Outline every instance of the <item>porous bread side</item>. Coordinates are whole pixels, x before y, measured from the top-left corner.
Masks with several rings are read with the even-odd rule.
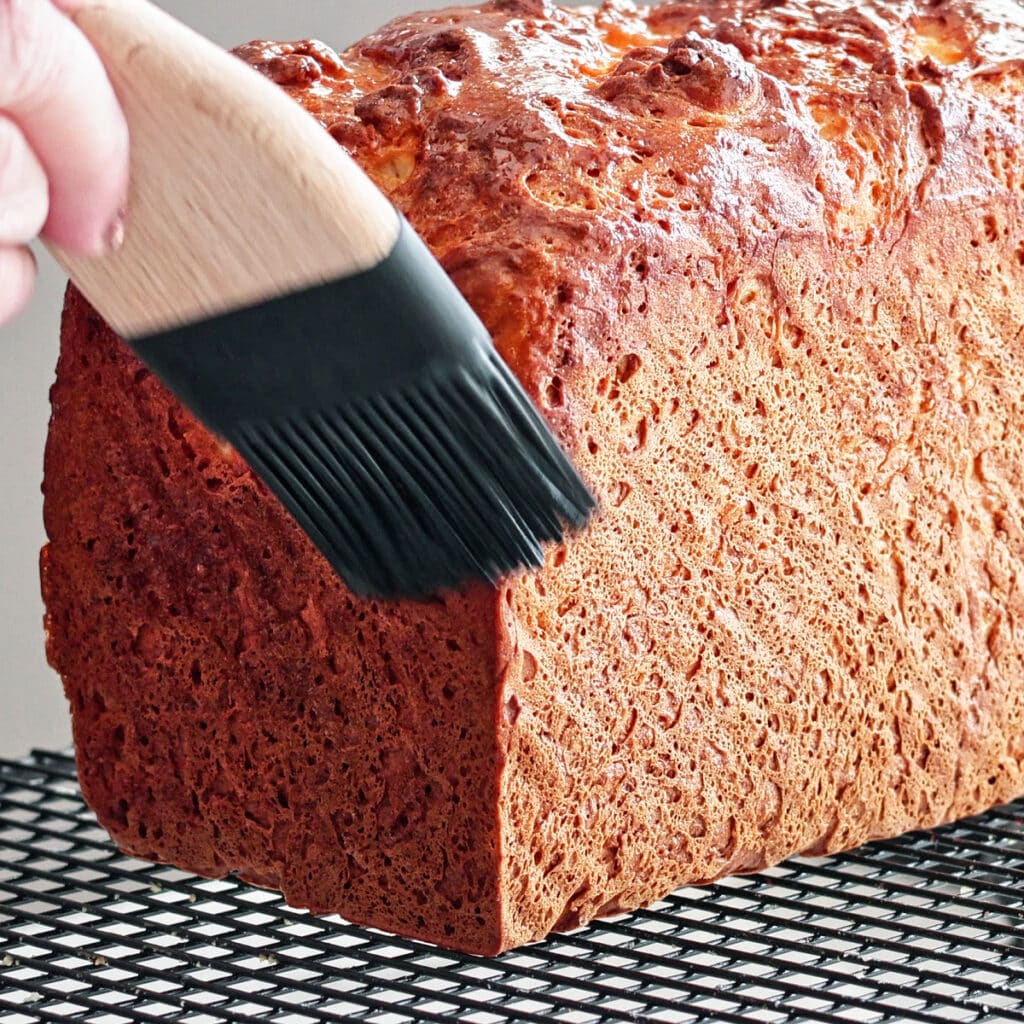
[[[1013,25],[990,24],[983,4],[735,5],[670,4],[646,14],[566,15],[546,54],[549,81],[530,91],[504,90],[528,122],[561,127],[566,148],[497,176],[495,192],[515,192],[571,255],[567,274],[529,277],[523,292],[569,296],[559,313],[548,378],[532,382],[551,413],[571,419],[575,455],[602,502],[602,517],[538,577],[515,584],[503,617],[507,760],[502,779],[504,940],[511,945],[615,911],[643,906],[679,885],[762,868],[797,852],[827,853],[977,812],[1024,792],[1024,603],[1017,583],[1023,559],[1021,418],[1024,400],[1024,12]],[[622,58],[609,43],[654,44]],[[581,47],[592,67],[587,80],[575,73]],[[507,52],[532,45],[502,38]]]
[[[42,556],[49,657],[63,678],[72,710],[79,778],[85,798],[122,851],[214,877],[234,872],[259,884],[281,888],[292,904],[449,945],[490,953],[500,946],[497,882],[494,596],[483,587],[427,603],[387,605],[353,599],[291,519],[239,459],[193,420],[72,289],[68,294],[46,460],[45,511],[49,544]]]

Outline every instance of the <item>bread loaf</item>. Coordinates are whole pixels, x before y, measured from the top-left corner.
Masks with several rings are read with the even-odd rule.
[[[1024,165],[1024,11],[1017,3],[728,0],[563,10],[543,0],[500,0],[401,19],[339,56],[320,43],[251,43],[237,51],[306,106],[409,216],[476,310],[600,498],[603,513],[587,534],[551,553],[542,572],[417,603],[357,600],[237,456],[197,424],[73,291],[68,294],[46,463],[46,547],[42,561],[51,660],[66,684],[85,796],[118,845],[135,855],[282,889],[291,903],[473,952],[493,953],[602,915],[647,904],[677,886],[760,869],[799,852],[826,853],[970,814],[1024,792],[1024,523]]]

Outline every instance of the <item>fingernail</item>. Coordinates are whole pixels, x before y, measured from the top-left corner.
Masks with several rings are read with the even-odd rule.
[[[124,242],[127,213],[126,209],[122,208],[118,212],[114,219],[108,227],[104,237],[104,249],[108,252],[116,252],[121,248]]]

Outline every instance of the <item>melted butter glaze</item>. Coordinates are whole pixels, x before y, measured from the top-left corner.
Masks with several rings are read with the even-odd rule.
[[[957,89],[968,77],[1001,75],[1024,48],[1024,16],[1014,3],[941,3],[923,10],[911,3],[869,3],[853,8],[825,3],[671,2],[649,7],[611,0],[596,10],[565,10],[543,0],[499,0],[476,8],[453,8],[397,20],[340,56],[320,42],[250,43],[236,52],[299,98],[407,214],[488,321],[501,351],[523,378],[552,342],[552,304],[521,296],[515,280],[588,237],[597,251],[621,245],[652,225],[720,252],[762,244],[766,232],[821,226],[848,255],[877,237],[902,230],[915,197],[942,163],[947,122],[957,122]],[[945,163],[943,180],[956,181],[959,167]],[[481,263],[489,269],[473,278],[469,269]]]

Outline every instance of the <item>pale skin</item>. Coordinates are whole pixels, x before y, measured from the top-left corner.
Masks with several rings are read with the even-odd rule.
[[[74,254],[98,254],[116,245],[122,230],[128,183],[128,129],[100,59],[68,16],[85,0],[0,0],[0,326],[10,321],[23,309],[31,295],[37,267],[28,245],[40,235]]]

